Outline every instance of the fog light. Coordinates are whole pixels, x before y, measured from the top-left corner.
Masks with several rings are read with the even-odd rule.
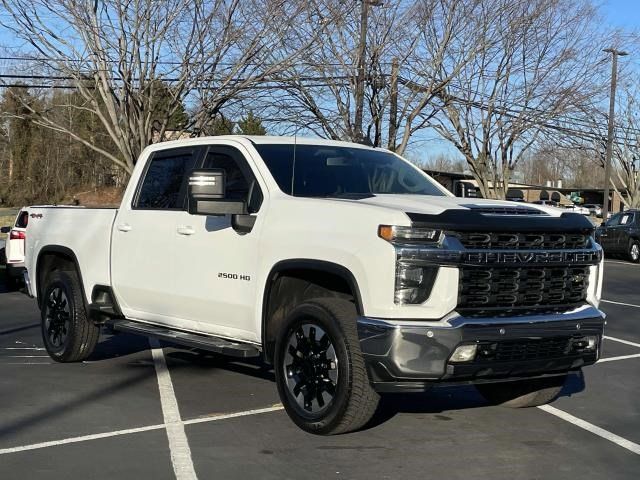
[[[592,350],[590,351],[596,350],[597,344],[597,340],[598,340],[596,336],[588,336],[586,337],[587,343],[586,350]]]
[[[453,362],[467,362],[473,360],[475,357],[477,349],[477,344],[471,344],[469,345],[462,345],[458,346],[452,355],[450,361]]]

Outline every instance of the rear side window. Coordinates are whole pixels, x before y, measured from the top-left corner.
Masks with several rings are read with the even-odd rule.
[[[16,228],[26,228],[28,224],[29,217],[29,213],[26,211],[21,211],[17,217],[15,225]]]
[[[135,203],[135,207],[143,209],[183,209],[185,204],[186,176],[194,167],[196,157],[191,149],[172,150],[160,152],[152,157],[146,172]]]

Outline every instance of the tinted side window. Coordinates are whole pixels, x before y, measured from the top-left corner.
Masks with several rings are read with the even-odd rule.
[[[627,226],[632,224],[633,222],[633,214],[631,213],[626,213],[622,215],[620,222],[621,225],[623,225]]]
[[[209,149],[204,161],[203,168],[212,168],[223,169],[226,173],[226,198],[233,200],[243,200],[247,202],[248,210],[251,213],[258,211],[263,199],[260,188],[249,166],[241,153],[232,147],[216,146]]]
[[[29,216],[29,215],[28,211],[22,211],[17,217],[15,225],[15,227],[20,228],[26,228],[28,224]]]
[[[613,226],[619,225],[621,217],[621,214],[615,214],[606,222],[606,226],[610,227]]]
[[[184,205],[184,186],[186,174],[193,168],[195,160],[192,151],[183,151],[181,152],[163,152],[159,155],[153,156],[148,167],[137,198],[136,207],[148,209],[182,209]]]

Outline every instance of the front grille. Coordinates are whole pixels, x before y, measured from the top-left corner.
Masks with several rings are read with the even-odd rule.
[[[533,360],[542,360],[560,358],[576,352],[572,348],[571,337],[550,337],[552,338],[532,339],[523,339],[508,341],[503,341],[492,343],[485,343],[478,345],[477,362],[489,361],[494,362],[511,362]]]
[[[543,249],[547,250],[568,249],[582,249],[588,246],[590,237],[588,234],[574,233],[524,233],[502,232],[457,232],[448,234],[456,237],[466,249],[525,249],[530,250]]]
[[[458,297],[458,310],[462,312],[466,310],[473,310],[475,314],[486,312],[488,314],[500,309],[502,314],[520,310],[536,310],[575,306],[585,301],[588,287],[589,267],[548,267],[500,267],[496,268],[484,267],[461,267]]]

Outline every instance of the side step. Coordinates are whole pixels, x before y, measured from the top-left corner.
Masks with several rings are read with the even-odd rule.
[[[164,327],[126,320],[111,320],[106,323],[112,326],[115,330],[147,336],[188,347],[200,349],[235,357],[243,358],[256,357],[260,355],[260,352],[256,346],[245,343],[239,343],[217,337],[185,332],[171,329]]]

